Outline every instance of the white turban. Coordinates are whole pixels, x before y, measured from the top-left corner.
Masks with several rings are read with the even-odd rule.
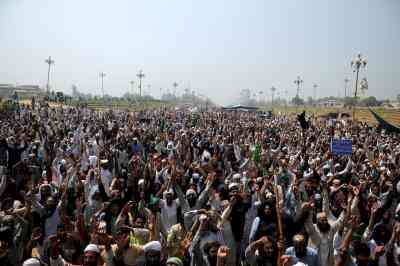
[[[100,252],[100,251],[97,245],[93,244],[89,244],[89,246],[88,244],[84,250],[84,253],[89,252],[94,252],[99,254]]]
[[[148,243],[143,246],[144,252],[155,251],[156,251],[160,252],[161,250],[161,245],[159,241],[152,241]]]
[[[23,262],[23,266],[41,266],[40,260],[37,258],[31,258]]]
[[[197,195],[196,191],[192,189],[188,189],[186,192],[186,196],[193,194],[196,196],[197,196]]]

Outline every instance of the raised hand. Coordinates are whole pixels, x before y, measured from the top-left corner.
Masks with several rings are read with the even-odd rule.
[[[218,250],[217,257],[218,259],[222,260],[226,260],[227,256],[228,258],[229,252],[229,248],[226,246],[220,246]]]

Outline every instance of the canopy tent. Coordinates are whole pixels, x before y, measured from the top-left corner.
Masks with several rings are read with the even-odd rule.
[[[240,111],[247,111],[245,112],[253,111],[257,111],[258,109],[258,107],[250,106],[246,106],[239,104],[237,105],[231,105],[223,107],[223,110]]]

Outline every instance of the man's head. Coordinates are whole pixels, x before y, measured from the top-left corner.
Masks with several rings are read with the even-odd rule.
[[[45,204],[45,208],[49,211],[54,210],[56,206],[56,203],[53,197],[51,196],[50,196],[46,198]]]
[[[204,253],[207,257],[208,261],[209,261],[210,265],[216,265],[217,257],[218,250],[221,245],[218,241],[210,241],[206,243],[203,248]]]
[[[183,263],[181,259],[176,257],[171,257],[167,260],[166,265],[169,266],[183,266]]]
[[[156,241],[152,241],[143,246],[143,248],[145,253],[146,265],[153,266],[158,265],[156,266],[160,265],[161,257],[161,246],[160,242]]]
[[[293,237],[293,245],[295,250],[296,256],[296,257],[301,258],[303,258],[307,253],[307,243],[306,243],[304,235],[298,234]]]
[[[328,232],[330,229],[330,225],[327,218],[326,213],[322,212],[317,214],[317,226],[320,231],[324,233]]]
[[[188,189],[186,193],[186,198],[190,207],[194,207],[196,203],[197,198],[197,194],[195,190],[193,189]]]
[[[171,206],[169,205],[171,205],[173,201],[174,193],[172,189],[167,190],[169,191],[164,192],[165,199],[167,203],[167,205]]]
[[[356,262],[358,266],[365,266],[369,265],[370,251],[368,244],[362,242],[358,242],[356,246],[354,246],[354,255],[356,259]]]
[[[93,244],[89,244],[85,249],[84,251],[83,262],[83,266],[97,266],[100,256],[99,257],[100,252],[98,246]]]

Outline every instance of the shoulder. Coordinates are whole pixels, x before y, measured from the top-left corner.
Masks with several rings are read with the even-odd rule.
[[[311,256],[317,256],[318,255],[317,251],[313,248],[309,247],[307,247],[307,254]]]

